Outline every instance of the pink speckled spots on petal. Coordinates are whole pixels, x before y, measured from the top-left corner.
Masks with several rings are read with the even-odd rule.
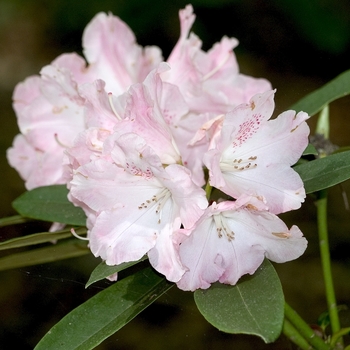
[[[264,117],[260,114],[253,114],[251,119],[248,120],[244,122],[239,126],[239,130],[232,144],[233,147],[239,147],[249,139],[256,133],[257,133],[260,127],[261,121]]]

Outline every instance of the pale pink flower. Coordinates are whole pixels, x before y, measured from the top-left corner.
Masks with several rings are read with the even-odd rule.
[[[93,81],[98,78],[96,77],[96,73],[91,71],[84,58],[75,53],[65,53],[60,55],[55,59],[51,62],[51,66],[53,66],[58,69],[62,68],[69,71],[73,80],[79,85]]]
[[[130,28],[117,17],[99,12],[86,27],[83,37],[83,50],[88,62],[88,66],[83,58],[74,53],[61,55],[53,61],[50,65],[43,68],[40,75],[27,78],[24,82],[16,86],[13,97],[13,105],[17,116],[19,128],[26,142],[15,142],[13,146],[8,152],[9,163],[16,168],[25,181],[27,189],[50,184],[62,184],[66,182],[66,175],[64,171],[64,150],[71,147],[76,136],[87,127],[84,112],[84,105],[85,99],[78,93],[78,85],[91,83],[97,79],[104,79],[103,83],[117,95],[123,93],[131,84],[142,81],[146,78],[147,74],[162,61],[160,49],[155,47],[149,47],[144,49],[136,43],[135,37]],[[17,160],[22,158],[25,153],[22,163]]]
[[[22,83],[16,86],[13,96],[14,101],[13,106],[17,115],[19,128],[23,136],[16,139],[12,148],[8,149],[7,156],[10,164],[15,167],[26,182],[27,189],[47,185],[64,183],[62,162],[64,150],[72,145],[74,139],[79,132],[85,129],[85,124],[83,110],[84,99],[79,96],[76,83],[72,80],[69,70],[52,66],[45,66],[41,72],[41,77],[29,77]],[[24,162],[18,162],[21,157]]]
[[[74,169],[86,162],[92,157],[100,156],[104,140],[110,135],[115,134],[115,137],[131,132],[143,137],[160,158],[163,164],[181,163],[181,157],[168,123],[169,120],[175,120],[187,113],[188,109],[177,87],[161,80],[159,74],[170,67],[165,63],[161,63],[157,69],[152,70],[142,83],[133,84],[125,93],[117,97],[105,90],[105,83],[100,79],[91,84],[84,84],[79,87],[79,94],[85,98],[85,114],[87,130],[78,136],[73,146],[67,152],[70,158],[70,162]]]
[[[105,81],[98,79],[93,82],[85,84],[79,86],[79,93],[85,100],[85,115],[87,128],[94,127],[106,130],[112,132],[115,127],[123,118],[121,115],[123,115],[126,103],[125,98],[121,97],[126,93],[118,97],[105,90]]]
[[[53,61],[52,65],[68,69],[78,84],[92,82],[97,79],[101,79],[105,82],[107,91],[112,91],[117,96],[125,92],[128,87],[134,83],[143,81],[151,70],[157,67],[159,63],[163,61],[162,54],[160,48],[154,46],[150,46],[143,48],[137,44],[135,36],[129,26],[118,17],[111,14],[100,12],[89,22],[83,33],[82,43],[84,55],[88,65],[83,58],[74,53],[62,54]]]
[[[161,76],[163,80],[178,86],[189,108],[189,112],[179,119],[171,121],[172,132],[181,152],[183,163],[194,173],[194,180],[197,184],[202,186],[204,182],[203,165],[202,161],[203,155],[208,149],[209,140],[203,139],[201,143],[189,144],[197,131],[202,125],[221,114],[228,112],[240,103],[247,103],[252,96],[271,89],[271,85],[266,79],[258,79],[241,74],[233,50],[238,44],[238,39],[223,37],[220,43],[216,43],[210,51],[204,52],[201,48],[203,42],[193,33],[189,33],[195,20],[192,5],[187,5],[185,9],[179,10],[180,24],[181,30],[179,39],[167,60],[170,65],[171,69],[164,72]]]
[[[24,135],[18,134],[14,139],[12,147],[7,150],[7,157],[10,165],[17,170],[22,179],[26,179],[25,185],[28,190],[41,186],[61,183],[62,179],[62,168],[56,165],[62,163],[62,153],[59,148],[58,151],[51,154],[42,150],[34,148],[27,140]]]
[[[214,144],[204,157],[204,162],[209,170],[210,184],[236,199],[242,194],[262,197],[266,202],[270,211],[276,214],[299,208],[305,197],[305,191],[301,178],[291,167],[300,158],[308,143],[309,128],[305,120],[310,117],[304,112],[286,111],[274,119],[270,119],[274,109],[274,91],[256,95],[251,99],[249,104],[243,104],[238,106],[231,112],[225,115],[220,135],[216,135]]]
[[[200,216],[207,205],[204,191],[193,184],[189,170],[175,163],[164,168],[160,159],[152,149],[147,145],[145,140],[133,133],[129,133],[118,136],[114,135],[105,141],[104,152],[108,153],[109,157],[100,158],[82,166],[77,169],[70,184],[70,195],[73,202],[82,203],[90,209],[86,210],[90,215],[89,232],[90,248],[95,256],[100,256],[109,265],[117,265],[123,262],[139,260],[144,254],[149,254],[150,261],[156,270],[167,276],[169,280],[175,281],[179,279],[185,271],[177,255],[176,249],[177,244],[173,242],[173,232],[180,228],[181,224],[186,228],[191,227]],[[91,212],[95,212],[95,219],[91,216]]]
[[[143,81],[151,70],[155,68],[163,60],[160,48],[154,46],[143,48],[137,44],[135,36],[131,29],[120,19],[112,14],[98,13],[87,26],[83,34],[83,51],[89,66],[89,70],[95,75],[95,79],[103,79],[106,83],[107,91],[111,91],[117,96],[123,93],[132,84]]]
[[[261,264],[265,257],[275,262],[281,263],[298,258],[306,250],[307,242],[298,227],[292,226],[290,230],[277,216],[269,212],[267,206],[260,200],[254,197],[242,196],[235,202],[230,201],[222,202],[218,204],[214,202],[205,212],[199,221],[190,230],[180,230],[179,235],[183,234],[179,248],[179,253],[182,263],[188,269],[177,284],[180,289],[193,291],[200,288],[205,289],[209,288],[211,284],[218,281],[225,284],[235,285],[241,276],[254,273]]]
[[[160,158],[163,164],[181,163],[181,156],[171,130],[168,124],[168,120],[174,120],[178,119],[188,111],[187,107],[177,87],[171,84],[162,82],[159,76],[164,70],[168,70],[168,65],[163,63],[148,75],[144,82],[132,85],[126,93],[120,97],[125,103],[121,116],[122,120],[114,130],[115,133],[122,134],[128,132],[133,132],[143,137]]]
[[[69,183],[72,178],[74,171],[82,165],[89,163],[89,162],[105,156],[102,152],[103,150],[104,141],[111,135],[110,131],[98,128],[89,128],[83,132],[79,133],[74,142],[73,146],[66,150],[65,155],[63,162],[65,184],[66,182],[69,189],[71,184]]]
[[[170,71],[166,72],[162,75],[162,79],[178,86],[184,97],[191,111],[198,114],[201,113],[213,112],[219,114],[227,112],[240,103],[248,102],[249,98],[257,93],[263,92],[271,89],[271,84],[265,79],[258,79],[240,74],[238,64],[233,50],[238,44],[238,39],[223,37],[220,43],[216,43],[208,52],[201,51],[202,41],[193,33],[189,33],[195,19],[191,5],[187,5],[185,9],[179,11],[181,33],[178,41],[167,60],[171,67]]]

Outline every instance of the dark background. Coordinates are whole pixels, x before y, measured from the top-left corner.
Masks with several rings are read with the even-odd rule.
[[[196,0],[191,2],[197,17],[193,30],[203,40],[203,49],[207,50],[224,35],[236,37],[241,43],[235,51],[242,73],[267,78],[277,90],[276,99],[276,113],[280,113],[299,99],[350,67],[350,8],[347,0],[279,0],[262,1]],[[22,181],[14,170],[8,166],[5,154],[18,130],[14,113],[11,106],[11,97],[14,86],[29,75],[38,74],[41,68],[63,52],[75,51],[81,54],[81,38],[83,29],[98,11],[111,12],[120,17],[133,29],[140,45],[158,45],[166,58],[177,41],[179,34],[178,10],[185,7],[187,1],[101,0],[90,1],[64,0],[0,0],[0,159],[1,173],[0,190],[1,196],[0,217],[15,215],[10,203],[25,190]],[[100,261],[90,256],[55,263],[0,272],[0,349],[32,349],[49,328],[72,309],[108,285],[107,280],[85,291],[84,285],[92,269]],[[215,349],[223,348],[246,349],[293,349],[282,336],[276,344],[266,346],[259,338],[224,334],[209,325],[197,311],[191,293],[184,293],[174,288],[115,335],[104,342],[98,349]],[[309,323],[314,323],[326,307],[318,249],[315,210],[312,198],[308,198],[301,210],[283,216],[288,225],[297,224],[310,242],[304,257],[294,262],[276,266],[288,301]],[[329,221],[333,267],[338,303],[350,305],[350,216],[344,205],[342,191],[349,193],[349,182],[330,190]],[[350,99],[346,97],[331,104],[331,140],[340,146],[350,145],[350,132],[349,119]],[[0,240],[44,230],[48,225],[34,223],[0,229]],[[347,310],[340,313],[345,325],[350,326],[350,315]],[[316,116],[309,121],[314,131]]]

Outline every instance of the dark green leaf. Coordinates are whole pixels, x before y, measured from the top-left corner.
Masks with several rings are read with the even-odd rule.
[[[331,81],[320,88],[309,94],[294,104],[289,108],[298,112],[301,111],[307,112],[310,116],[314,115],[321,110],[324,106],[337,99],[345,96],[350,93],[350,69],[341,74]]]
[[[165,278],[158,275],[151,268],[147,268],[112,285],[99,293],[75,309],[66,316],[50,330],[38,344],[34,350],[86,350],[93,349],[105,339],[121,328],[129,322],[138,314],[164,293],[170,289],[173,284],[167,282]]]
[[[70,229],[54,232],[43,232],[29,235],[15,238],[0,243],[0,250],[3,250],[16,248],[34,245],[44,243],[55,241],[67,238],[72,237],[72,232],[71,234]],[[78,234],[82,235],[86,233],[86,228],[79,228],[74,231]]]
[[[106,265],[105,262],[101,262],[92,272],[88,281],[86,284],[86,288],[92,284],[98,281],[102,280],[111,275],[119,272],[147,259],[149,257],[145,256],[144,257],[137,261],[128,262],[117,265],[111,266]]]
[[[90,251],[87,247],[87,242],[79,240],[74,238],[75,239],[69,239],[61,243],[53,244],[47,247],[35,249],[19,253],[13,254],[0,258],[0,270],[6,270],[10,269],[23,267],[52,262],[56,261],[80,256],[85,255],[90,253]]]
[[[85,226],[86,222],[86,217],[82,209],[73,205],[67,198],[68,191],[65,185],[54,185],[50,186],[40,187],[24,193],[13,202],[12,205],[22,216],[39,220],[56,222],[79,226]]]
[[[312,161],[295,166],[293,169],[299,173],[304,183],[306,193],[312,193],[320,190],[325,189],[340,183],[350,178],[350,151],[344,151],[346,152],[336,153],[323,158],[316,159]]]
[[[228,333],[239,334],[248,334],[260,336],[267,343],[275,341],[281,333],[284,316],[284,298],[282,288],[278,277],[271,263],[266,259],[253,276],[243,276],[235,286],[224,285],[219,283],[214,283],[208,290],[198,290],[194,293],[195,301],[199,310],[208,322],[220,330]]]

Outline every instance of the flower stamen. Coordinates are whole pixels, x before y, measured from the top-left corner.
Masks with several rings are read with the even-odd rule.
[[[108,94],[108,98],[110,106],[113,112],[117,118],[117,119],[121,121],[122,119],[118,113],[117,112],[114,106],[112,98],[113,98],[113,95],[110,91]]]
[[[71,230],[70,230],[73,236],[81,240],[88,241],[89,241],[89,238],[87,237],[83,237],[78,235],[74,229],[75,228],[71,228]]]
[[[66,149],[70,148],[68,147],[70,146],[66,145],[59,140],[57,132],[56,134],[55,132],[54,137],[56,142],[62,147]]]
[[[231,52],[229,52],[223,59],[213,70],[209,72],[201,78],[201,80],[202,82],[210,78],[216,73],[225,65],[228,60],[230,56]]]
[[[224,234],[230,243],[234,238],[234,233],[228,226],[225,219],[224,218],[221,214],[217,214],[215,215],[214,216],[214,220],[216,225],[218,237],[220,238],[223,237]]]
[[[221,161],[220,164],[220,169],[224,172],[232,172],[245,170],[252,169],[257,167],[257,163],[253,163],[252,161],[257,159],[257,156],[251,156],[247,159],[241,159],[243,158],[238,159],[234,159],[233,161]]]
[[[156,203],[157,205],[155,212],[159,216],[158,223],[159,224],[161,223],[162,215],[162,210],[167,202],[167,200],[171,197],[171,193],[167,188],[163,188],[162,190],[157,193],[157,194],[152,196],[152,198],[147,200],[139,205],[137,209],[151,209]]]

